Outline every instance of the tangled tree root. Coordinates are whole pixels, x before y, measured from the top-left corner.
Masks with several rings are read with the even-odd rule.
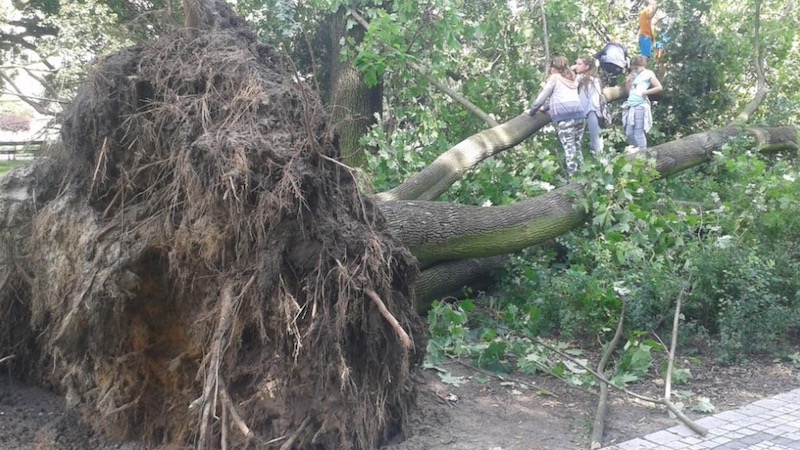
[[[30,191],[25,210],[33,225],[24,230],[5,228],[8,246],[0,275],[16,275],[13,292],[5,283],[0,294],[0,307],[30,328],[20,335],[14,318],[0,328],[0,356],[20,348],[13,332],[32,342],[34,351],[7,362],[25,376],[41,372],[98,431],[119,438],[139,438],[153,445],[176,444],[207,448],[241,447],[247,441],[264,447],[346,449],[373,448],[404,426],[415,391],[409,375],[423,355],[426,337],[414,305],[412,286],[417,272],[415,260],[387,231],[382,217],[369,199],[361,197],[349,172],[336,161],[337,149],[316,94],[297,79],[282,54],[262,44],[238,21],[230,17],[227,26],[194,39],[175,34],[110,56],[90,70],[89,77],[67,115],[62,128],[64,152],[55,165],[61,173],[45,182],[47,189]],[[0,207],[10,198],[0,193]]]

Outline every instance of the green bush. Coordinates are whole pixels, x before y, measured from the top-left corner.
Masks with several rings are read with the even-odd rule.
[[[735,361],[747,354],[760,352],[777,353],[791,331],[800,331],[800,302],[798,298],[799,285],[795,274],[786,279],[786,270],[777,268],[787,262],[789,267],[796,269],[800,268],[797,262],[783,260],[781,264],[758,248],[733,245],[725,248],[709,248],[695,257],[696,270],[693,275],[694,283],[689,306],[686,310],[687,318],[696,321],[717,336],[717,344],[720,360]]]

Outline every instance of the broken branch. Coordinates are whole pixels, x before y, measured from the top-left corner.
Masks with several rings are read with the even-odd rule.
[[[604,423],[607,410],[608,386],[603,383],[600,387],[600,394],[593,424],[590,442],[590,449],[595,450],[602,447],[602,439],[604,431]],[[603,354],[597,368],[597,372],[601,374],[604,373],[607,362],[617,346],[622,336],[625,309],[623,302],[617,327],[614,335]]]
[[[630,396],[646,402],[664,405],[673,412],[678,419],[698,434],[702,436],[706,435],[708,431],[693,421],[687,416],[678,410],[676,406],[666,399],[660,399],[644,396],[631,391],[623,387],[618,386],[607,379],[603,376],[579,361],[554,347],[547,344],[540,339],[537,339],[536,342],[564,358],[572,362],[588,372],[601,382]]]

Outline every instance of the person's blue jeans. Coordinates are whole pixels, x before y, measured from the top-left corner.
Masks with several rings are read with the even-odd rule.
[[[590,111],[587,116],[587,122],[590,139],[590,151],[595,158],[599,158],[602,154],[604,145],[601,135],[601,130],[598,117],[596,111]]]

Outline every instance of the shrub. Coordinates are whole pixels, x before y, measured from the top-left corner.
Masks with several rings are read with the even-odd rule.
[[[28,131],[30,130],[31,118],[24,116],[12,114],[2,114],[0,117],[0,130],[12,132]]]

